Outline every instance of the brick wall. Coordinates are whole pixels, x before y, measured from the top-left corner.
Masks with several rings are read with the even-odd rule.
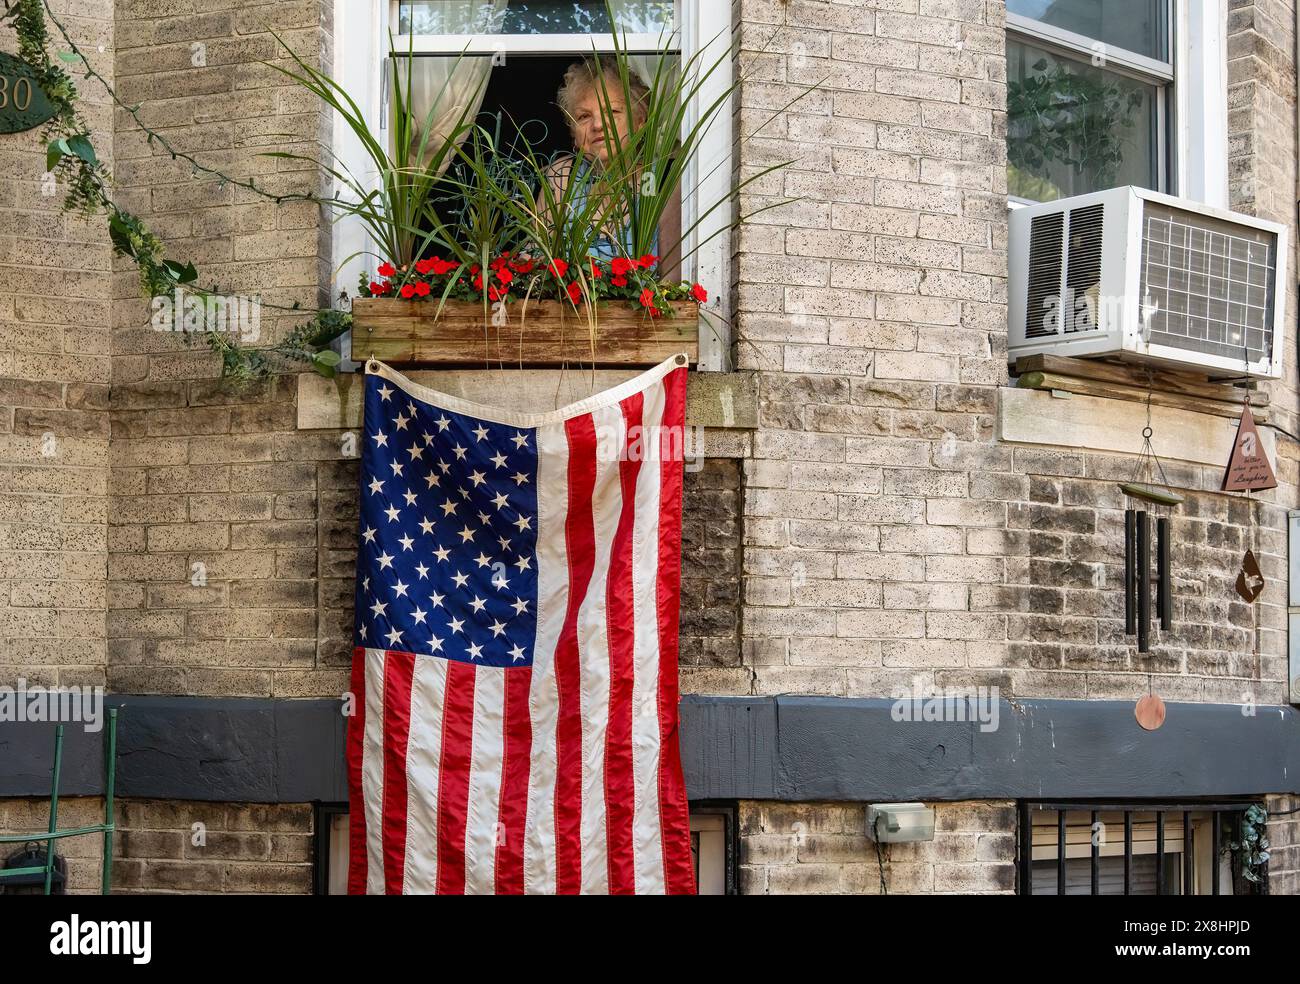
[[[110,253],[104,224],[61,211],[65,187],[45,180],[45,142],[39,129],[0,137],[0,205],[6,219],[0,227],[0,536],[0,682],[12,686],[18,677],[43,684],[103,684],[105,656],[105,591],[108,428]],[[96,68],[112,78],[114,35],[110,0],[63,1],[52,7],[66,17],[70,33],[90,53]],[[112,163],[111,117],[106,94],[93,83],[82,83],[82,107],[100,158]],[[11,53],[16,43],[12,30],[4,32],[0,45]]]
[[[1284,700],[1284,621],[1277,590],[1253,608],[1239,603],[1231,586],[1250,538],[1268,577],[1276,579],[1284,569],[1283,505],[1296,502],[1295,446],[1283,440],[1276,465],[1284,486],[1255,506],[1217,493],[1218,468],[1170,463],[1170,479],[1194,492],[1176,516],[1176,631],[1147,656],[1137,656],[1122,632],[1122,504],[1115,482],[1133,476],[1134,458],[997,441],[998,387],[1006,385],[1005,8],[999,0],[914,0],[900,3],[743,0],[742,57],[754,77],[741,88],[741,173],[785,157],[796,163],[756,184],[744,211],[788,197],[800,200],[761,215],[739,235],[737,362],[760,373],[761,425],[745,475],[743,657],[757,691],[883,696],[914,685],[999,685],[1005,692],[1038,697],[1130,698],[1151,685],[1174,700]],[[1279,3],[1234,11],[1233,182],[1257,171],[1275,190],[1253,204],[1262,215],[1291,222],[1295,142],[1266,151],[1255,129],[1295,133],[1288,11]],[[796,83],[825,82],[789,110],[771,118]],[[1294,406],[1294,365],[1278,390],[1283,406]]]
[[[313,891],[314,813],[310,804],[235,804],[147,800],[117,800],[113,846],[112,890],[114,894],[309,894]],[[102,835],[60,839],[55,851],[67,859],[69,894],[100,894],[102,869]],[[48,824],[49,799],[0,799],[0,834],[43,830]],[[91,797],[72,797],[59,800],[59,828],[93,825],[103,821],[103,799]],[[3,857],[19,849],[6,846]]]
[[[296,696],[335,695],[345,690],[346,673],[331,601],[339,570],[332,510],[338,488],[355,486],[355,475],[338,466],[344,452],[336,436],[297,432],[292,377],[238,391],[220,385],[218,362],[200,338],[191,348],[178,335],[152,330],[130,267],[119,269],[114,317],[112,485],[109,556],[109,683],[118,692]],[[332,3],[315,0],[274,3],[243,0],[196,13],[186,5],[117,3],[119,93],[176,146],[274,193],[320,190],[314,168],[257,157],[261,152],[286,150],[319,157],[331,124],[314,99],[260,62],[292,65],[269,31],[274,30],[308,63],[329,66]],[[330,271],[328,228],[315,205],[269,202],[244,189],[195,177],[184,162],[174,162],[120,113],[117,121],[118,179],[124,199],[164,237],[172,256],[196,261],[204,277],[234,296],[260,296],[267,304],[315,307],[327,296]],[[260,334],[269,341],[304,317],[264,307]]]
[[[740,803],[738,859],[740,891],[744,894],[880,894],[882,878],[889,894],[979,894],[1014,893],[1015,887],[1016,827],[1014,803],[998,801],[930,804],[936,811],[934,840],[922,843],[881,845],[879,858],[874,843],[866,835],[865,807],[854,804],[811,804],[747,801]]]

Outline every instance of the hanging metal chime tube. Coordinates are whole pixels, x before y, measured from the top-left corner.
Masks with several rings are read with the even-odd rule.
[[[1125,553],[1124,576],[1125,620],[1125,635],[1133,635],[1136,631],[1136,615],[1137,609],[1136,586],[1136,509],[1125,508]]]
[[[1171,524],[1168,518],[1162,517],[1157,520],[1157,610],[1161,630],[1168,633],[1172,626],[1172,603],[1170,554],[1171,544]]]
[[[1137,623],[1138,651],[1144,653],[1149,651],[1150,641],[1151,607],[1150,584],[1150,527],[1149,516],[1146,511],[1138,511],[1137,516],[1136,546],[1137,556],[1137,596],[1138,604]]]

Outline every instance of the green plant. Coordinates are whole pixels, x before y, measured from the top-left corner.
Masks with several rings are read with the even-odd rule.
[[[1240,815],[1235,836],[1225,848],[1225,853],[1231,853],[1239,861],[1242,874],[1246,880],[1257,884],[1261,882],[1260,874],[1270,857],[1270,842],[1266,835],[1267,813],[1259,804],[1253,804]]]
[[[1063,62],[1051,63],[1045,58],[1038,60],[1022,78],[1007,83],[1007,116],[1012,130],[1007,146],[1010,165],[1028,175],[1041,176],[1051,163],[1065,164],[1100,188],[1112,185],[1124,158],[1124,140],[1145,97],[1139,89],[1107,77],[1100,72],[1080,69]]]

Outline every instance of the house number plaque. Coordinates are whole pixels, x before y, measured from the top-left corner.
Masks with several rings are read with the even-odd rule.
[[[55,114],[55,108],[39,84],[31,68],[19,59],[7,54],[0,53],[0,133],[14,133],[32,129],[51,119]]]

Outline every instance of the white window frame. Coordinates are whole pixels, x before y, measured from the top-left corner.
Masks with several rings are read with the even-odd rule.
[[[388,128],[383,97],[390,28],[397,25],[400,0],[335,0],[335,78],[349,90],[377,133]],[[720,371],[730,370],[730,310],[731,208],[715,208],[684,241],[683,252],[690,253],[698,243],[704,243],[684,263],[683,275],[699,282],[708,290],[710,300],[701,321],[698,369]],[[506,52],[579,55],[614,51],[613,37],[592,35],[392,35],[393,49],[427,55]],[[732,107],[730,101],[719,110],[700,140],[697,158],[689,163],[683,181],[682,230],[691,229],[702,211],[700,203],[722,201],[730,197],[732,181]],[[732,36],[732,4],[709,0],[677,0],[678,44],[684,61],[705,45],[697,63],[707,66],[730,52]],[[687,110],[685,127],[692,128],[702,113],[732,86],[734,68],[728,56],[705,82]],[[334,224],[335,262],[372,246],[362,223],[348,216]],[[357,174],[365,161],[359,145],[346,126],[334,121],[334,153]],[[377,261],[365,255],[349,262],[335,277],[338,284],[352,293],[362,271],[372,269]],[[659,50],[664,38],[658,34],[629,34],[625,46],[630,50]]]
[[[1228,207],[1226,9],[1221,0],[1172,0],[1169,47],[1171,61],[1165,62],[1112,46],[1106,46],[1106,68],[1165,88],[1165,95],[1157,105],[1157,169],[1164,187],[1153,189],[1223,208]],[[1089,59],[1093,56],[1097,40],[1009,12],[1006,18],[1008,37]],[[1010,207],[1017,207],[1030,202],[1010,197]]]

